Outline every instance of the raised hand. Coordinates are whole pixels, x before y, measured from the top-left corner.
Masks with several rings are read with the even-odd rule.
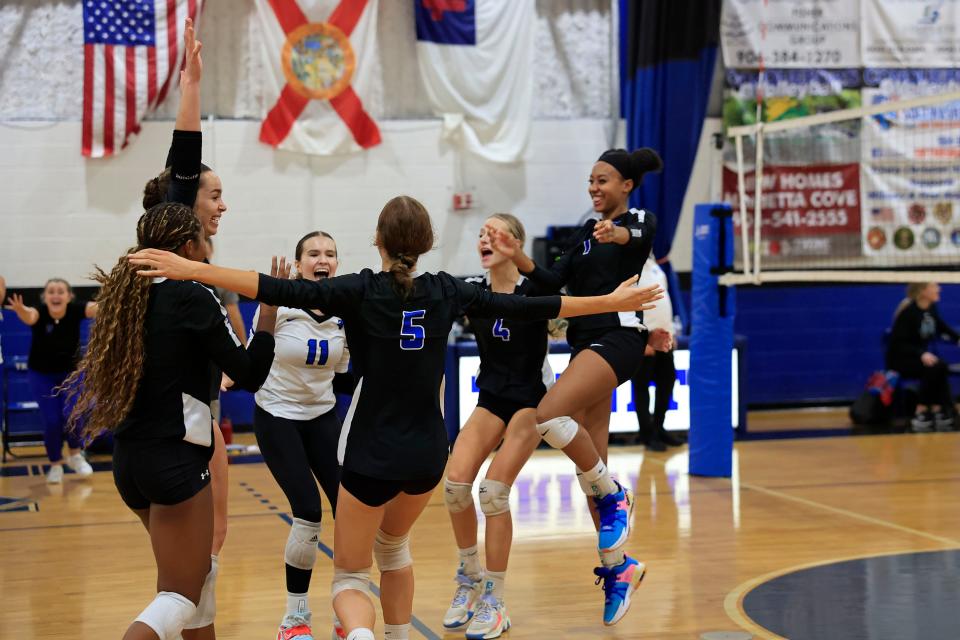
[[[657,284],[644,288],[637,287],[639,276],[633,276],[620,284],[615,291],[610,294],[617,311],[643,311],[655,308],[655,302],[663,298],[664,292]]]
[[[603,220],[595,224],[593,232],[594,239],[601,243],[605,243],[616,242],[616,238],[619,227],[613,224],[613,222],[609,220]]]
[[[195,272],[197,265],[203,264],[185,258],[171,252],[152,248],[147,248],[128,255],[128,261],[133,265],[141,266],[146,268],[137,271],[138,275],[146,277],[164,277],[175,280],[189,280],[194,279]]]
[[[661,328],[651,330],[648,341],[648,346],[657,351],[668,352],[673,348],[673,338],[669,331]]]
[[[23,302],[22,295],[13,293],[8,298],[8,303],[6,309],[14,311],[18,316],[27,312],[27,307]]]
[[[293,263],[287,263],[286,258],[282,256],[281,257],[273,256],[271,262],[270,276],[283,279],[289,279]]]
[[[185,66],[180,75],[181,83],[185,81],[196,83],[200,82],[202,75],[202,61],[200,54],[202,43],[196,39],[195,31],[193,21],[187,17],[185,21],[184,32]]]
[[[495,251],[510,259],[522,252],[522,243],[510,234],[487,224],[484,228],[484,232],[490,240],[491,248]]]

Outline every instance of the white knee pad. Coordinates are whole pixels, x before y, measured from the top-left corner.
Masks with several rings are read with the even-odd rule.
[[[468,483],[450,482],[452,481],[444,479],[444,496],[445,502],[450,513],[460,513],[473,505],[472,490],[472,484]]]
[[[350,572],[335,566],[334,576],[332,582],[332,598],[336,598],[339,593],[349,590],[355,590],[365,594],[369,597],[370,593],[369,584],[370,567],[354,572]]]
[[[392,536],[378,529],[374,545],[374,555],[381,572],[399,570],[412,565],[412,559],[409,548],[409,535],[399,536]]]
[[[135,621],[140,622],[148,626],[159,636],[160,640],[173,640],[178,637],[186,622],[195,614],[197,607],[187,598],[181,594],[173,592],[160,591],[155,598],[140,614]]]
[[[578,424],[569,417],[565,416],[560,416],[537,425],[538,432],[544,441],[553,448],[562,449],[568,445],[578,433]]]
[[[498,515],[509,512],[510,508],[509,501],[511,486],[495,480],[485,479],[480,483],[479,492],[479,497],[481,509],[484,514],[489,517]]]
[[[216,614],[216,602],[215,591],[216,581],[218,574],[218,557],[211,555],[211,567],[206,577],[201,593],[196,612],[190,620],[184,625],[183,629],[198,629],[213,625]]]
[[[314,523],[294,517],[286,544],[284,557],[287,565],[304,570],[313,570],[318,550],[320,523]]]

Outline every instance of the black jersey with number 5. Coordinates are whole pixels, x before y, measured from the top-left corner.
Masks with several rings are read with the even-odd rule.
[[[479,389],[495,394],[502,398],[523,404],[538,403],[546,391],[543,381],[543,364],[547,350],[547,320],[516,319],[485,317],[469,314],[468,318],[476,339],[481,362],[476,384]],[[556,290],[547,290],[534,284],[530,279],[521,275],[513,291],[515,295],[532,296],[555,294]],[[490,290],[489,276],[465,279],[470,283]]]
[[[260,274],[257,300],[295,308],[318,308],[343,319],[354,371],[361,378],[344,426],[349,430],[343,468],[360,474],[389,481],[433,478],[444,472],[449,444],[440,409],[439,391],[443,375],[448,336],[454,319],[463,314],[490,317],[546,319],[559,315],[560,296],[532,298],[493,293],[442,272],[416,274],[412,291],[405,298],[397,292],[394,277],[386,272],[365,271],[319,281],[278,279]]]

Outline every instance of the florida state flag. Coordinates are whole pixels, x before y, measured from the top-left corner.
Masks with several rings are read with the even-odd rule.
[[[259,137],[262,142],[282,149],[320,155],[344,153],[372,147],[381,142],[379,128],[363,107],[363,98],[371,85],[373,67],[376,60],[377,0],[256,0],[262,35],[266,87],[274,87]]]

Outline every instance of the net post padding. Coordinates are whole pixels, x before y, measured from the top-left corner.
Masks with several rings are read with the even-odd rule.
[[[732,265],[734,241],[731,209],[729,204],[696,204],[694,211],[692,298],[689,386],[690,390],[691,424],[689,435],[689,472],[694,475],[730,478],[732,471],[733,439],[731,378],[735,289],[718,286],[718,277]]]

